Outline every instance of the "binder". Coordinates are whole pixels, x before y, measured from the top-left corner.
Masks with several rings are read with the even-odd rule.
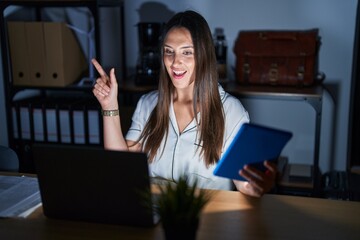
[[[77,144],[84,144],[86,143],[85,130],[85,116],[84,107],[78,103],[72,105],[73,110],[72,114],[73,122],[74,143]]]
[[[12,111],[12,118],[13,127],[12,131],[14,132],[14,139],[25,140],[33,140],[31,132],[32,132],[32,122],[31,118],[32,114],[31,114],[29,106],[29,102],[25,100],[18,100],[13,102]]]
[[[74,102],[76,102],[79,100],[76,98],[60,98],[62,99],[57,99],[56,101],[61,103],[58,105],[59,117],[59,122],[60,138],[60,142],[63,143],[74,143],[74,135],[72,114],[72,110]]]
[[[86,101],[87,118],[88,122],[87,127],[87,131],[88,143],[91,144],[101,144],[102,138],[101,125],[102,127],[102,120],[100,112],[100,107],[97,101],[94,97],[90,100]]]
[[[17,110],[15,106],[13,106],[12,109],[12,119],[13,135],[14,139],[19,139],[18,125],[17,114]]]
[[[56,113],[55,108],[47,108],[46,111],[46,120],[47,136],[47,140],[50,142],[57,142],[58,140],[57,136],[56,119]]]
[[[33,109],[34,129],[34,140],[37,141],[43,141],[45,140],[44,135],[44,129],[43,116],[42,109],[40,108],[37,108]]]
[[[48,142],[70,143],[74,143],[71,130],[71,107],[74,101],[78,101],[73,98],[58,97],[54,97],[48,100],[45,106],[46,112],[46,118],[48,134]]]
[[[71,144],[91,144],[98,145],[102,143],[101,120],[99,106],[94,100],[87,97],[81,97],[47,96],[46,99],[42,96],[37,96],[15,101],[12,107],[12,113],[13,133],[15,139],[24,140],[29,140],[37,142],[47,142]]]
[[[100,112],[98,103],[94,101],[94,98],[85,97],[76,102],[72,104],[73,116],[74,143],[79,144],[101,144],[101,133]]]
[[[43,24],[45,44],[46,60],[46,86],[66,86],[78,80],[79,76],[87,70],[87,62],[74,34],[64,23],[54,22],[44,22]]]
[[[65,23],[59,22],[8,22],[8,30],[10,46],[10,55],[12,67],[12,73],[14,81],[14,85],[26,86],[57,87],[63,87],[71,84],[78,80],[87,72],[88,64],[83,52],[75,36],[72,31]]]
[[[70,110],[68,109],[59,109],[59,119],[60,129],[61,143],[71,143],[71,137],[70,118]]]
[[[21,133],[21,139],[26,140],[24,139],[29,140],[31,139],[30,130],[30,117],[29,108],[26,106],[20,106],[19,111],[20,109],[20,115]]]
[[[30,100],[31,102],[32,109],[33,127],[34,140],[37,141],[45,141],[44,122],[43,110],[43,106],[42,101],[37,99],[32,99],[34,100]]]
[[[30,73],[29,65],[28,48],[25,28],[25,22],[8,22],[8,29],[10,54],[12,70],[13,82],[14,85],[29,85]]]
[[[85,144],[85,139],[84,120],[84,112],[81,110],[74,110],[73,113],[73,117],[74,135],[74,143],[79,144]]]
[[[43,47],[45,44],[43,36],[43,26],[41,22],[25,22],[26,35],[28,44],[28,52],[29,50],[28,58],[30,73],[30,77],[28,85],[37,86],[41,86],[45,81],[45,48]]]
[[[89,139],[88,140],[90,144],[100,144],[100,131],[99,110],[91,109],[87,111],[88,117],[88,124],[89,128],[88,129],[88,135]]]

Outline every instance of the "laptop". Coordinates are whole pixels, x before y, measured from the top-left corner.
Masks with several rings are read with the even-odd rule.
[[[243,168],[246,164],[256,168],[262,171],[266,171],[263,161],[267,160],[276,162],[283,149],[292,136],[291,132],[261,125],[248,123],[244,123],[241,127],[227,150],[222,156],[213,172],[215,175],[227,178],[245,181],[245,179],[239,175],[239,170]]]
[[[150,191],[150,183],[146,153],[134,152],[109,151],[99,147],[92,147],[81,145],[67,145],[35,143],[32,148],[43,208],[44,215],[50,218],[84,221],[101,223],[126,225],[144,227],[155,226],[159,219],[150,207],[146,206],[144,199],[141,195],[146,191]]]

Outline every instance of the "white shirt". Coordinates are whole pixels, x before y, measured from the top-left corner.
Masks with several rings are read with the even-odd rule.
[[[163,140],[158,152],[153,161],[149,166],[150,176],[164,178],[176,182],[180,176],[186,174],[191,184],[196,178],[199,188],[230,190],[232,187],[232,183],[229,179],[218,177],[213,174],[216,164],[207,167],[203,159],[200,155],[200,149],[196,148],[200,144],[197,139],[197,129],[195,119],[187,126],[181,134],[179,132],[172,102],[170,108],[169,131],[165,147],[164,146],[165,141]],[[249,121],[249,117],[248,113],[238,99],[229,94],[219,85],[219,91],[225,115],[225,128],[223,146],[222,152],[224,153],[237,133],[242,124]],[[152,111],[156,105],[158,97],[158,91],[153,91],[142,96],[139,100],[135,111],[132,118],[132,124],[126,136],[126,140],[137,141]]]

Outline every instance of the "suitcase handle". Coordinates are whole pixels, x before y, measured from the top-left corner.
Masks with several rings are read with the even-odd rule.
[[[294,41],[298,39],[294,33],[278,32],[280,33],[273,32],[275,33],[264,32],[260,32],[259,34],[259,38],[263,40],[285,40]]]

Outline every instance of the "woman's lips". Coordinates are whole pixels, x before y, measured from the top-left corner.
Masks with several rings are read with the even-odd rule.
[[[174,78],[179,79],[183,77],[186,73],[186,71],[173,71],[173,74]]]

